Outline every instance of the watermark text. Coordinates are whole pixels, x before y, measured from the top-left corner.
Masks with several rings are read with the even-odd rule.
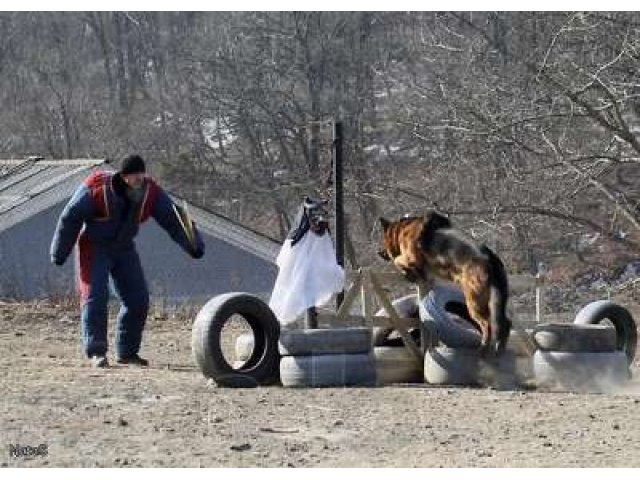
[[[48,456],[48,446],[46,443],[42,443],[41,445],[35,446],[15,444],[9,444],[9,456],[12,458],[23,458],[44,457]]]

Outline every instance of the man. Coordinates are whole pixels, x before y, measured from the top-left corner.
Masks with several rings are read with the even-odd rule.
[[[139,155],[130,155],[124,159],[118,172],[95,171],[77,189],[60,216],[50,249],[52,263],[63,265],[77,242],[78,279],[81,301],[82,336],[84,348],[94,367],[108,367],[106,354],[108,348],[107,333],[109,287],[109,275],[113,281],[113,287],[121,302],[121,306],[117,321],[116,348],[116,363],[148,366],[148,361],[138,355],[149,304],[149,294],[134,240],[140,224],[152,216],[192,258],[201,258],[204,254],[204,244],[195,226],[188,217],[146,173],[145,163]]]

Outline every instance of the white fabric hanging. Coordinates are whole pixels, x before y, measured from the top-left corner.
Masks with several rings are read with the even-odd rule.
[[[345,275],[343,268],[337,264],[332,240],[328,232],[321,236],[309,231],[295,246],[291,247],[291,239],[286,239],[282,246],[276,261],[279,271],[269,304],[281,324],[285,325],[294,321],[312,306],[322,306],[329,302],[334,294],[344,290]]]

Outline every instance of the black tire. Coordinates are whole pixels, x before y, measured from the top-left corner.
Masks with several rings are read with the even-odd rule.
[[[555,324],[550,323],[537,325],[534,329],[534,339],[536,344],[540,350],[548,351],[569,352],[606,352],[616,350],[616,332],[614,328],[605,325],[577,324],[568,323],[562,324]]]
[[[331,387],[354,386],[374,386],[376,382],[375,360],[372,353],[291,356],[282,357],[280,363],[280,377],[284,387]]]
[[[375,347],[373,352],[375,359],[375,365],[378,384],[384,385],[398,383],[422,383],[424,380],[422,369],[418,367],[412,354],[405,347]]]
[[[601,300],[590,303],[579,311],[574,321],[575,324],[600,324],[604,319],[612,323],[616,330],[617,335],[616,344],[616,349],[624,351],[627,357],[628,366],[632,364],[635,357],[638,339],[638,335],[637,326],[629,311],[623,307],[608,300]]]
[[[625,384],[630,377],[626,354],[620,351],[602,352],[558,352],[537,350],[533,358],[533,364],[537,386],[560,391],[599,392],[608,392]]]
[[[279,372],[279,357],[277,345],[280,330],[280,326],[269,306],[257,297],[247,293],[235,292],[216,296],[207,302],[199,312],[194,323],[192,333],[192,349],[196,363],[204,375],[215,380],[217,384],[224,386],[236,386],[243,383],[249,384],[253,380],[254,384],[265,385],[277,383]],[[231,316],[236,314],[241,315],[247,321],[253,332],[255,347],[250,357],[241,368],[234,370],[225,358],[221,348],[220,340],[222,329]],[[248,377],[244,383],[237,380],[241,377]]]
[[[456,306],[455,310],[459,311],[465,307],[465,300],[461,290],[454,286],[436,285],[429,293],[421,303],[419,309],[421,319],[436,335],[440,342],[451,348],[479,348],[481,343],[481,335],[471,322],[447,309],[453,309],[451,305]]]
[[[282,331],[278,344],[279,353],[284,356],[299,356],[314,355],[366,353],[371,351],[373,345],[372,340],[372,329],[367,327],[354,327],[351,328],[311,329],[289,330]]]

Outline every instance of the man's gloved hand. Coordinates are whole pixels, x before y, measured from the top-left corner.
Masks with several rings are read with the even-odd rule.
[[[51,263],[55,265],[60,266],[64,264],[65,263],[65,259],[60,259],[52,255],[51,258]]]
[[[204,255],[204,249],[202,248],[194,248],[196,249],[191,248],[189,254],[195,259],[199,259],[203,257]]]

